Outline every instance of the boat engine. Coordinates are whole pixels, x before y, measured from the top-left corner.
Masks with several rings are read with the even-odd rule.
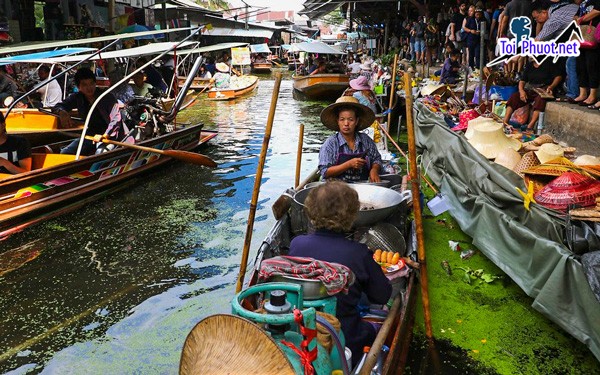
[[[347,369],[344,347],[345,341],[341,330],[337,332],[329,327],[333,342],[337,344],[329,351],[317,341],[317,323],[327,326],[317,315],[316,311],[326,306],[330,309],[331,303],[335,304],[335,297],[329,297],[319,300],[304,301],[302,286],[297,284],[281,282],[273,282],[255,285],[237,294],[232,301],[232,313],[247,319],[261,326],[277,343],[291,362],[297,374],[304,374],[304,366],[313,366],[315,374],[329,375],[335,370]],[[249,300],[260,299],[262,295],[264,299],[263,313],[246,309]]]

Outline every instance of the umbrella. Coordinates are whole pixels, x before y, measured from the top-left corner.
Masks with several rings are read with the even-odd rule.
[[[118,34],[129,33],[139,32],[152,31],[156,30],[155,28],[143,25],[135,24],[124,27],[116,33]],[[157,34],[153,35],[140,36],[133,38],[136,40],[159,39],[164,38],[164,34]]]

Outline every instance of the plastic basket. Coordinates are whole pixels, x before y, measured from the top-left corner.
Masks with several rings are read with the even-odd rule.
[[[378,85],[374,87],[374,93],[377,95],[382,95],[384,92],[384,86],[382,85]]]

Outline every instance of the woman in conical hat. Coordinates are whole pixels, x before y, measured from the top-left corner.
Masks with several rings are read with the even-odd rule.
[[[369,180],[373,182],[380,182],[379,172],[381,168],[381,156],[373,140],[368,135],[359,131],[369,127],[373,122],[375,117],[373,111],[358,102],[356,98],[349,96],[342,96],[334,103],[325,108],[321,113],[321,120],[324,125],[337,133],[328,138],[321,147],[319,155],[319,170],[323,179],[334,178],[350,182]]]

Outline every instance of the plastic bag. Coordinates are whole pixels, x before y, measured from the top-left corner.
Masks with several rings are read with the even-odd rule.
[[[520,125],[524,125],[528,122],[529,118],[530,107],[528,103],[527,105],[523,106],[524,107],[519,108],[512,113],[510,120],[511,123],[515,123]]]

